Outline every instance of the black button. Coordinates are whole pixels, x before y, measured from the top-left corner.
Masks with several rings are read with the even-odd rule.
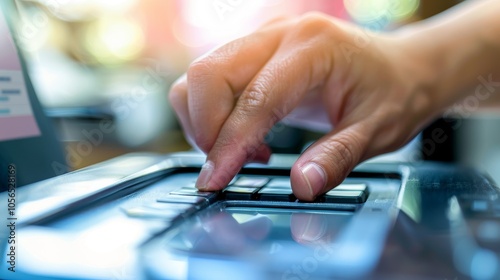
[[[202,192],[197,190],[199,189],[187,187],[184,187],[180,189],[169,193],[172,195],[184,195],[195,196],[210,197],[216,195],[216,193],[212,192]]]
[[[237,179],[231,186],[246,187],[252,187],[259,188],[264,186],[269,180],[269,178],[263,177],[253,177],[245,176]]]
[[[333,189],[334,190],[353,191],[361,191],[366,192],[367,190],[367,185],[365,184],[357,184],[343,183]]]
[[[263,187],[259,192],[259,194],[260,200],[265,201],[295,201],[296,199],[294,195],[293,194],[291,189],[279,188]]]
[[[195,179],[190,181],[182,188],[186,189],[187,188],[192,189],[196,189],[196,183],[197,179]],[[237,177],[236,177],[231,180],[231,182],[227,185],[230,185],[234,183],[236,181]]]
[[[260,188],[248,187],[230,186],[223,190],[223,192],[226,200],[250,200],[255,199],[255,195],[259,189]]]
[[[284,178],[273,178],[266,186],[266,187],[273,188],[291,189],[291,185],[290,178],[286,177]]]
[[[366,201],[367,197],[366,193],[362,191],[357,191],[335,190],[335,189],[326,193],[323,198],[325,203],[362,203]]]

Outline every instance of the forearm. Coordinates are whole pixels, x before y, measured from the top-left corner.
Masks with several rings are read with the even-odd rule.
[[[473,95],[481,105],[500,106],[500,15],[500,0],[476,0],[460,5],[441,15],[411,26],[400,31],[399,35],[410,53],[420,71],[422,80],[432,95],[433,105],[437,111],[443,111],[448,107],[464,100],[469,96]]]

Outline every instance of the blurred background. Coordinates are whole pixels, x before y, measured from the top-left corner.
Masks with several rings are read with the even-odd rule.
[[[18,0],[17,5],[21,15],[16,24],[18,42],[26,57],[33,82],[42,103],[58,128],[60,138],[65,144],[68,164],[73,168],[80,168],[122,154],[135,151],[148,151],[164,153],[189,149],[167,99],[167,92],[172,82],[185,71],[192,60],[214,47],[251,32],[270,19],[280,16],[300,15],[308,11],[318,11],[353,22],[376,31],[392,30],[406,24],[424,19],[445,10],[461,1],[455,0],[198,0]],[[410,154],[411,159],[419,158],[469,163],[489,171],[500,170],[500,149],[496,143],[500,143],[499,122],[495,115],[483,115],[465,120],[441,120],[432,125],[419,139],[425,145],[425,139],[434,127],[443,127],[449,136],[446,143],[440,143],[429,153]],[[303,146],[321,135],[292,128],[281,127],[270,142],[275,151],[288,153],[299,152]],[[470,115],[475,116],[475,109]]]

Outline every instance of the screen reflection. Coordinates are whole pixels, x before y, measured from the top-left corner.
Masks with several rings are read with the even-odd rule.
[[[215,208],[203,216],[184,224],[181,230],[169,238],[168,246],[172,249],[193,253],[230,256],[243,255],[256,251],[272,254],[277,252],[283,245],[292,242],[305,247],[315,247],[327,244],[334,244],[340,229],[344,228],[351,218],[353,213],[349,212],[332,211],[312,212],[294,209],[283,209],[240,207]]]

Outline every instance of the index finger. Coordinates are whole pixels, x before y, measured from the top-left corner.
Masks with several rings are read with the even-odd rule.
[[[318,34],[313,24],[299,26],[280,46],[276,53],[248,85],[238,99],[234,108],[222,127],[214,144],[207,156],[207,162],[203,167],[197,182],[197,187],[204,190],[212,191],[224,188],[245,163],[250,159],[263,152],[263,139],[275,123],[287,115],[301,100],[307,92],[319,86],[330,72],[332,65],[330,50],[324,44],[327,34]]]
[[[237,97],[273,54],[279,44],[280,24],[269,27],[248,36],[235,40],[212,52],[192,63],[187,72],[187,100],[189,116],[193,135],[192,136],[198,146],[206,153],[212,148],[223,124],[233,109]]]

